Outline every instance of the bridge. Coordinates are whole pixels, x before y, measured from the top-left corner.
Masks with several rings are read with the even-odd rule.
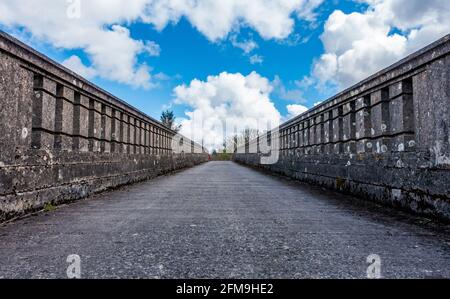
[[[378,260],[382,277],[395,278],[450,277],[450,205],[450,35],[365,80],[305,113],[237,149],[232,161],[208,162],[208,153],[200,144],[180,136],[157,121],[3,32],[0,36],[0,217],[0,278],[66,278],[67,256],[76,255],[81,259],[82,278],[365,278],[369,262]],[[183,151],[173,149],[175,137]]]

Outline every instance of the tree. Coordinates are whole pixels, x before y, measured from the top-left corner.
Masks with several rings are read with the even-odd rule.
[[[167,111],[163,111],[161,117],[161,121],[163,125],[172,130],[177,132],[181,129],[181,125],[176,125],[175,122],[176,117],[174,116],[174,112],[169,110],[165,110]]]

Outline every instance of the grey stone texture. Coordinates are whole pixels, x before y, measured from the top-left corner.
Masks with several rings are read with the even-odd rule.
[[[0,222],[18,216],[40,209],[49,204],[54,205],[78,199],[115,187],[148,179],[179,169],[208,161],[208,156],[198,144],[194,144],[195,150],[181,154],[172,153],[171,139],[176,133],[166,128],[162,124],[89,82],[1,31],[0,32]],[[156,138],[157,133],[164,138]]]
[[[318,106],[280,126],[281,146],[280,158],[276,164],[261,165],[261,154],[240,152],[234,155],[235,161],[286,175],[296,179],[330,188],[445,221],[450,222],[450,34],[436,42],[346,90]],[[295,138],[290,132],[291,128],[299,126],[302,139],[293,149],[285,145]],[[322,123],[323,127],[316,129]]]

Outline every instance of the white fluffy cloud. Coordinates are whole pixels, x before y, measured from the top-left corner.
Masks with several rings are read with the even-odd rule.
[[[131,38],[129,29],[119,24],[125,24],[139,17],[147,1],[143,0],[124,1],[114,0],[78,1],[80,0],[64,1],[40,0],[2,0],[0,4],[0,23],[11,28],[25,28],[36,39],[51,43],[54,47],[69,49],[83,49],[90,61],[90,66],[83,65],[78,57],[71,57],[65,61],[65,65],[88,76],[97,75],[112,80],[138,87],[148,88],[153,85],[149,67],[138,63],[137,55],[146,52],[155,55],[155,45]]]
[[[292,33],[296,16],[301,19],[314,20],[314,9],[321,4],[323,0],[254,0],[250,1],[232,0],[223,1],[211,0],[88,0],[1,0],[0,5],[0,23],[13,29],[24,28],[35,38],[42,41],[49,42],[56,47],[68,49],[82,49],[88,55],[90,66],[83,65],[79,57],[71,57],[65,61],[65,65],[87,76],[97,76],[138,87],[148,88],[153,86],[153,79],[150,73],[151,68],[138,62],[138,55],[144,53],[153,56],[159,56],[161,49],[155,42],[133,39],[125,25],[137,21],[153,24],[156,29],[161,30],[169,24],[178,22],[183,16],[212,42],[224,39],[232,32],[238,32],[241,26],[251,27],[265,39],[284,39]],[[251,42],[238,44],[248,54],[258,45]]]
[[[315,64],[313,68],[313,76],[323,85],[331,83],[336,85],[340,88],[345,88],[363,79],[450,32],[450,1],[446,0],[359,0],[370,5],[366,12],[346,14],[338,10],[331,14],[325,25],[324,32],[321,38],[324,44],[325,52]]]
[[[216,41],[225,38],[230,32],[238,30],[242,26],[247,26],[253,29],[266,39],[284,39],[292,33],[295,21],[292,14],[295,14],[299,19],[314,20],[314,11],[324,0],[253,0],[249,1],[235,0],[220,1],[214,0],[150,0],[146,10],[144,18],[146,22],[153,24],[157,29],[161,30],[166,27],[169,23],[177,23],[183,15],[189,20],[191,24],[207,37],[210,41]]]
[[[286,120],[288,120],[300,115],[309,110],[309,108],[305,106],[297,104],[293,104],[291,105],[287,105],[288,114],[286,118]]]
[[[270,98],[273,88],[269,80],[254,72],[246,76],[239,73],[232,74],[224,72],[216,76],[209,76],[206,81],[194,80],[188,85],[182,85],[175,88],[174,91],[176,98],[174,103],[187,105],[192,109],[186,113],[187,118],[182,121],[182,134],[204,144],[208,149],[220,148],[226,136],[231,136],[236,132],[241,133],[245,128],[258,129],[262,131],[267,130],[267,125],[271,124],[273,128],[279,125],[281,117]]]

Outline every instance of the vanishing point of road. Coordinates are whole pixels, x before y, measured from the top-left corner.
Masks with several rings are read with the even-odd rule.
[[[365,278],[368,265],[366,258],[376,253],[381,259],[381,276],[388,278],[450,278],[450,230],[448,226],[428,223],[426,219],[415,217],[358,200],[344,195],[264,173],[229,162],[211,162],[176,173],[109,192],[15,221],[0,226],[0,278],[66,278],[67,255],[77,254],[81,257],[81,278]]]

